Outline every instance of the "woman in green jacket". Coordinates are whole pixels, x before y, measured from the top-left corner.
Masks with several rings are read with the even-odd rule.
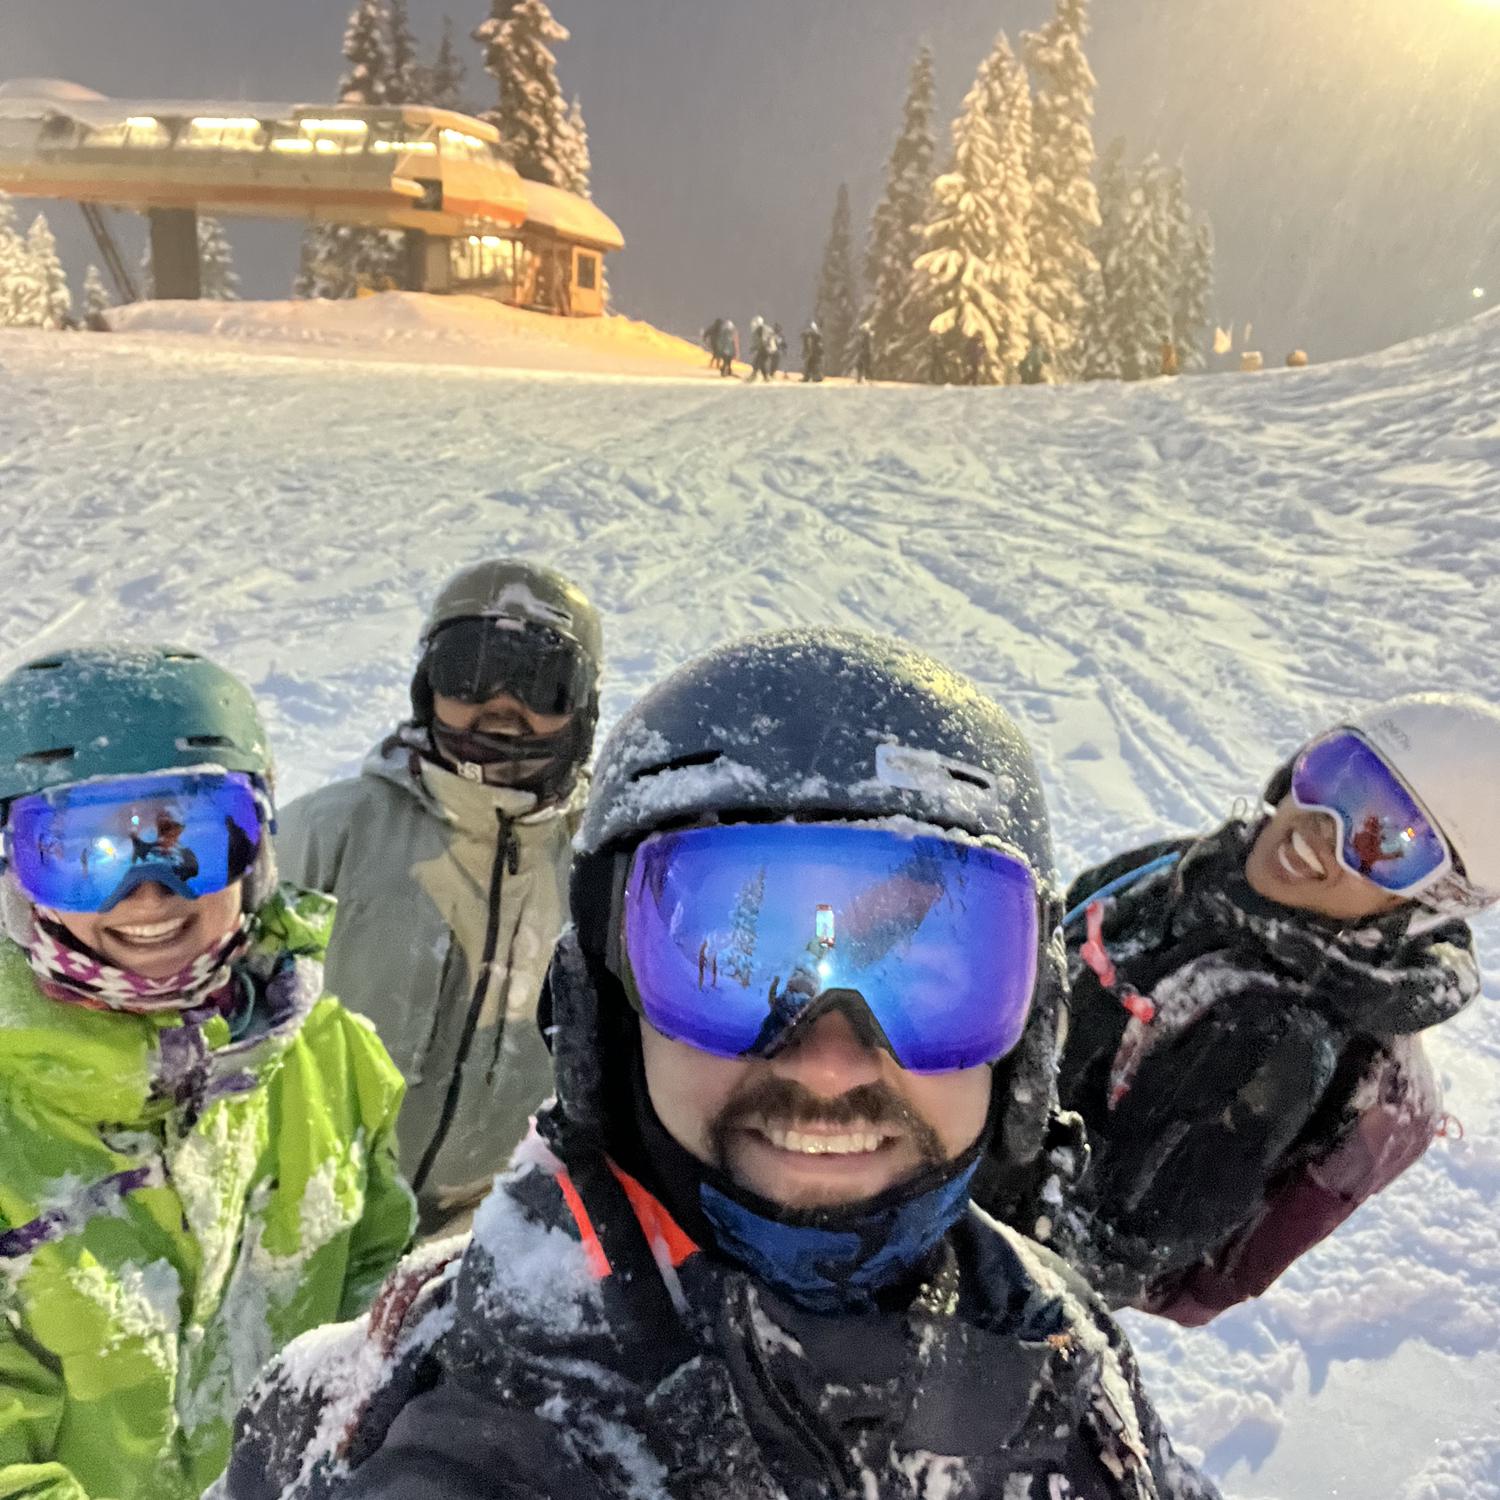
[[[253,699],[234,677],[187,651],[75,650],[33,662],[0,681],[0,811],[4,824],[0,957],[0,1500],[177,1500],[200,1495],[226,1463],[233,1413],[260,1366],[299,1332],[360,1313],[411,1237],[414,1205],[395,1168],[394,1125],[403,1084],[374,1031],[322,993],[322,959],[333,903],[275,883],[269,753]]]

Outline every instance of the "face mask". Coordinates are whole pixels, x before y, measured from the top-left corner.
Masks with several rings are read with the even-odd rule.
[[[576,774],[577,725],[570,725],[555,735],[497,735],[454,729],[435,720],[432,726],[432,737],[439,761],[460,776],[474,782],[534,793],[543,802],[556,799],[565,792]]]

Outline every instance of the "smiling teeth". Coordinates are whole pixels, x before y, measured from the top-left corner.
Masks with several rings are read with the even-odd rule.
[[[131,941],[142,942],[158,941],[178,933],[185,927],[186,923],[180,919],[160,923],[131,926],[121,926],[114,929],[117,934]]]
[[[1291,841],[1298,856],[1320,875],[1326,876],[1327,872],[1326,868],[1313,847],[1298,830],[1292,830]]]
[[[884,1138],[879,1132],[867,1131],[835,1135],[805,1133],[766,1126],[765,1133],[772,1145],[781,1150],[810,1155],[851,1155],[872,1153],[880,1148]]]

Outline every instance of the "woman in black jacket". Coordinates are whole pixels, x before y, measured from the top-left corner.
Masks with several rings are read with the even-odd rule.
[[[1417,1038],[1457,1014],[1479,993],[1479,977],[1466,917],[1500,896],[1500,712],[1474,698],[1432,694],[1398,700],[1316,738],[1274,776],[1258,816],[1233,819],[1211,834],[1141,848],[1080,875],[1068,892],[1071,1025],[1059,1066],[1061,1103],[1084,1118],[1092,1162],[1059,1210],[1056,1184],[1037,1208],[1043,1227],[1113,1305],[1136,1305],[1194,1324],[1265,1288],[1283,1269],[1420,1156],[1441,1121],[1440,1095]]]

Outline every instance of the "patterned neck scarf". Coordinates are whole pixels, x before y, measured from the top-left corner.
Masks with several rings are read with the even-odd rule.
[[[89,1009],[142,1015],[191,1011],[217,1002],[220,996],[233,997],[233,966],[250,940],[251,915],[243,915],[236,927],[177,974],[164,979],[151,979],[108,962],[85,946],[55,918],[35,909],[28,958],[44,994],[55,1000]]]

